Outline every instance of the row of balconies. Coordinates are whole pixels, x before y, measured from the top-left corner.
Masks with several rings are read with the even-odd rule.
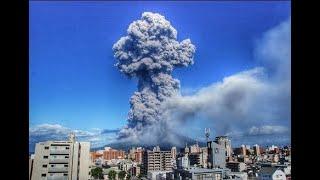
[[[70,153],[70,150],[64,149],[51,149],[50,152],[50,154],[62,154],[66,155]]]
[[[68,163],[69,161],[69,159],[49,159],[49,163]]]
[[[49,167],[48,170],[49,173],[66,172],[68,172],[68,167]]]

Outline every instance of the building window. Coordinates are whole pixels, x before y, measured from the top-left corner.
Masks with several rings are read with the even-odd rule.
[[[69,149],[68,145],[66,148],[67,149]]]
[[[43,174],[40,176],[45,177],[46,177],[46,174]]]
[[[47,164],[45,164],[41,167],[47,167]]]
[[[44,149],[46,149],[46,150],[50,148],[47,146],[45,146]]]
[[[69,156],[65,156],[65,158],[69,158]]]
[[[44,159],[48,159],[48,156],[43,156]]]
[[[65,173],[64,176],[68,176],[69,175]]]
[[[67,164],[65,165],[64,166],[64,167],[68,167],[68,164]]]
[[[51,167],[54,167],[56,165],[51,165]]]

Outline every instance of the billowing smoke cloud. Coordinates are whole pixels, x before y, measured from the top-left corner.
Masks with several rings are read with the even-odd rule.
[[[200,121],[213,129],[216,135],[230,135],[237,139],[252,137],[259,142],[263,142],[263,139],[256,139],[260,137],[265,138],[272,133],[279,142],[286,142],[290,139],[291,99],[291,27],[290,19],[264,33],[255,45],[255,60],[260,63],[259,67],[240,72],[225,78],[221,81],[200,89],[191,95],[183,96],[179,93],[179,81],[171,76],[171,72],[177,67],[185,67],[193,63],[193,56],[196,47],[188,39],[178,43],[177,38],[177,32],[163,16],[147,12],[143,14],[141,20],[135,21],[130,25],[127,31],[128,35],[120,39],[113,47],[119,70],[129,77],[134,77],[138,79],[138,90],[131,98],[130,103],[131,107],[128,118],[128,125],[120,131],[119,138],[141,143],[160,143],[164,140],[176,144],[182,144],[170,130],[183,127],[186,123]]]
[[[156,140],[166,139],[171,142],[170,134],[167,137],[167,122],[162,115],[163,113],[162,104],[168,99],[179,94],[180,84],[178,80],[173,78],[171,74],[175,67],[186,67],[193,63],[193,56],[195,52],[195,47],[188,38],[180,42],[177,41],[177,32],[165,17],[156,13],[146,12],[142,14],[141,20],[137,20],[130,24],[127,30],[127,36],[120,38],[120,40],[113,45],[114,57],[118,60],[116,65],[120,71],[130,78],[134,77],[138,79],[138,91],[134,93],[130,100],[130,110],[128,116],[128,125],[120,131],[119,136],[122,140],[128,138],[132,141],[148,143],[148,141],[153,142]],[[153,136],[150,138],[150,133]]]
[[[166,114],[169,119],[168,122],[173,123],[173,126],[182,126],[187,121],[197,120],[201,119],[209,125],[206,126],[213,127],[216,135],[230,134],[240,131],[247,136],[256,136],[263,135],[263,132],[270,132],[271,129],[275,130],[273,134],[284,132],[289,136],[290,131],[283,131],[284,129],[278,127],[287,127],[290,129],[291,111],[291,42],[290,38],[291,34],[291,25],[290,19],[268,31],[256,42],[255,59],[261,66],[238,73],[224,78],[221,82],[217,82],[207,87],[201,89],[192,95],[184,96],[176,96],[166,102],[167,109]],[[247,129],[249,129],[248,133],[244,133]]]

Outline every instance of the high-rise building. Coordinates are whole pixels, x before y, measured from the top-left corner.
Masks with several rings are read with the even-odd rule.
[[[202,158],[201,153],[190,153],[188,157],[189,157],[190,165],[191,166],[197,167],[201,167],[202,165]]]
[[[129,150],[128,158],[129,158],[133,160],[135,160],[136,157],[135,156],[136,149],[137,148],[133,147]]]
[[[90,152],[91,157],[91,161],[93,162],[97,162],[95,161],[101,158],[103,158],[103,152],[97,151],[95,152]]]
[[[135,162],[139,163],[138,164],[142,163],[142,154],[143,148],[141,147],[134,148],[134,146],[131,150],[130,148],[129,155],[128,153],[129,158]]]
[[[34,161],[33,163],[31,180],[40,180],[44,179],[49,180],[57,180],[55,179],[64,180],[88,180],[90,177],[89,173],[90,171],[90,142],[76,142],[74,134],[71,134],[68,141],[49,141],[37,143],[35,149]]]
[[[142,168],[142,172],[145,174],[149,173],[147,172],[150,171],[167,171],[172,170],[173,165],[172,164],[171,159],[172,161],[171,151],[160,151],[160,149],[155,147],[153,151],[148,150],[143,152],[142,161],[143,161]]]
[[[139,146],[136,150],[135,155],[135,162],[137,162],[139,164],[143,163],[142,162],[142,155],[143,149],[140,147]]]
[[[33,166],[34,158],[34,154],[33,153],[30,157],[29,155],[29,178],[30,180],[32,176]]]
[[[247,149],[245,145],[241,145],[241,154],[242,156],[246,156],[247,152],[246,154],[247,150]]]
[[[189,149],[186,142],[186,145],[184,149],[184,153],[189,153]]]
[[[197,144],[199,143],[195,144],[191,146],[190,145],[189,152],[190,153],[200,153],[201,151],[199,145]]]
[[[231,141],[227,136],[218,136],[217,138],[216,136],[215,142],[220,145],[224,147],[226,150],[226,157],[230,157],[232,156],[232,152]]]
[[[153,151],[160,151],[160,147],[158,146],[157,146],[153,148]]]
[[[222,146],[213,141],[209,141],[208,143],[207,141],[208,153],[208,168],[214,168],[218,167],[221,168],[225,168],[226,164],[226,159],[225,154],[226,154],[224,146]]]
[[[260,155],[260,149],[259,145],[255,144],[253,147],[254,155],[256,155],[256,156]]]
[[[119,150],[113,149],[109,147],[105,147],[104,151],[103,152],[103,156],[104,160],[120,159],[124,159],[125,157],[125,152],[121,150]]]
[[[172,147],[171,150],[171,155],[173,159],[176,159],[177,154],[177,150],[176,147]]]
[[[178,168],[181,169],[185,169],[190,167],[190,162],[187,154],[186,154],[183,156],[178,158],[177,160]]]
[[[206,147],[202,147],[201,150],[201,154],[202,164],[203,168],[207,168],[208,164],[208,148]]]

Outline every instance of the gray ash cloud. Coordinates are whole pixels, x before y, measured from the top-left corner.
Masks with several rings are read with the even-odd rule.
[[[117,60],[116,67],[123,73],[130,78],[138,78],[138,89],[133,95],[130,100],[130,110],[128,114],[128,124],[119,133],[119,139],[128,139],[132,141],[142,141],[146,143],[165,138],[169,141],[175,141],[174,138],[167,134],[168,130],[168,125],[162,111],[162,104],[169,98],[179,94],[180,84],[179,80],[173,78],[171,74],[174,69],[180,67],[186,67],[193,64],[193,58],[195,51],[195,46],[191,43],[190,39],[186,39],[180,42],[177,39],[177,30],[161,15],[156,13],[144,12],[140,20],[132,22],[127,30],[127,35],[119,39],[113,46],[114,56]]]

